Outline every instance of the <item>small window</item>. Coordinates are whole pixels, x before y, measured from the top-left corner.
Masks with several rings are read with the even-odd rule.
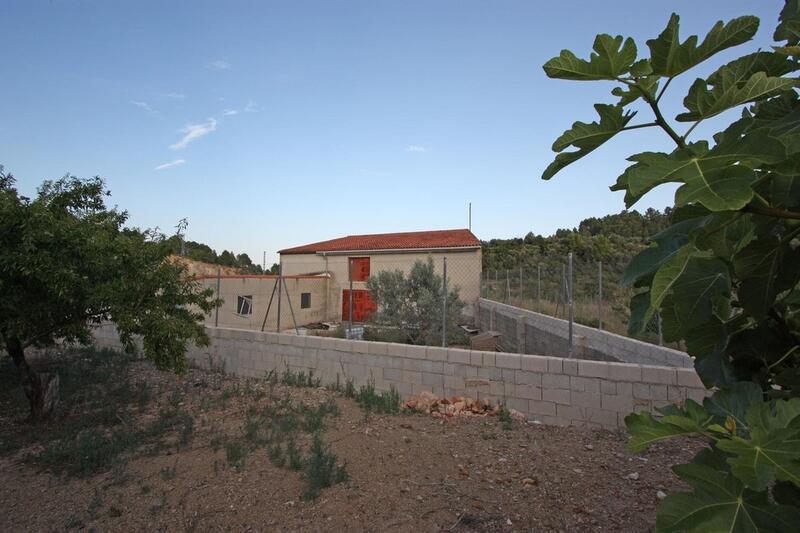
[[[370,275],[370,257],[358,257],[356,258],[350,258],[350,272],[353,281],[367,281]]]
[[[252,294],[247,296],[238,296],[237,303],[237,314],[244,315],[252,315]]]
[[[305,292],[306,293],[301,293],[301,306],[300,304],[301,309],[307,309],[311,307],[311,293]]]

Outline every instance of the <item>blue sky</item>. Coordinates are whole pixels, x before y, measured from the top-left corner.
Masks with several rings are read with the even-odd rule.
[[[182,217],[189,218],[188,238],[246,253],[259,262],[265,249],[271,262],[279,248],[350,234],[466,227],[468,202],[473,204],[473,231],[482,239],[551,232],[560,227],[573,227],[583,218],[617,212],[624,207],[622,195],[608,190],[633,152],[671,148],[665,136],[652,128],[627,132],[545,183],[539,175],[553,157],[550,145],[574,120],[593,121],[595,102],[613,102],[610,84],[549,80],[540,66],[565,47],[587,58],[595,33],[628,34],[640,44],[662,31],[672,10],[682,15],[682,36],[706,32],[716,20],[754,13],[763,20],[756,40],[718,56],[700,75],[739,54],[768,47],[782,1],[565,1],[557,2],[438,0],[426,1],[160,2],[4,0],[0,5],[3,36],[0,58],[4,76],[0,88],[0,163],[17,177],[20,190],[31,195],[42,180],[65,174],[105,177],[114,202],[130,212],[133,225],[171,230]],[[665,114],[675,116],[694,72],[670,86]],[[673,190],[665,187],[644,198],[635,208],[662,207],[671,203]],[[731,112],[696,129],[693,138],[706,137],[737,112]],[[651,120],[644,109],[636,119]]]

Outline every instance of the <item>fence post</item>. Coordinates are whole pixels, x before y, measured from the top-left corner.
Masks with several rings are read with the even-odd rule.
[[[598,309],[598,329],[603,330],[602,317],[602,304],[603,294],[602,290],[603,280],[603,274],[602,261],[598,261],[598,299],[597,303]]]
[[[217,270],[216,291],[216,297],[218,301],[220,298],[221,273],[221,268],[219,266]],[[219,305],[217,305],[215,309],[215,327],[218,327]]]
[[[519,270],[520,274],[519,285],[519,307],[523,307],[524,294],[523,283],[523,266],[521,265]]]
[[[537,263],[537,308],[539,313],[543,312],[542,311],[541,306],[541,263]]]
[[[442,308],[442,347],[447,347],[447,257],[443,257],[443,285]]]
[[[348,315],[349,321],[349,330],[346,338],[350,339],[352,335],[353,321],[353,290],[352,267],[353,259],[348,257],[348,267],[349,289]]]
[[[568,323],[569,346],[569,357],[573,358],[573,322],[574,318],[573,299],[573,256],[571,252],[568,255],[568,283],[567,287],[568,307],[568,317],[569,325]]]
[[[510,303],[510,280],[509,271],[510,270],[506,269],[506,285],[505,302],[506,304]]]
[[[663,345],[662,322],[660,312],[658,312],[657,314],[656,312],[657,325],[657,329],[659,344],[659,346],[663,346]]]
[[[276,332],[280,334],[281,320],[281,306],[282,284],[282,260],[279,264],[278,275],[278,286],[277,293],[278,298],[277,305],[277,313]]]

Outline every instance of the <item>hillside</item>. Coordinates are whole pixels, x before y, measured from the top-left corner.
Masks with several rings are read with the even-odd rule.
[[[494,239],[483,242],[483,267],[485,279],[485,296],[503,301],[508,298],[512,303],[534,309],[539,305],[536,301],[537,287],[537,266],[541,265],[541,282],[542,310],[555,315],[555,302],[559,301],[562,284],[562,272],[569,252],[573,253],[574,298],[578,303],[577,320],[592,325],[596,323],[596,306],[598,271],[598,261],[603,263],[603,297],[608,306],[614,310],[614,316],[607,312],[604,320],[617,322],[612,329],[624,332],[628,314],[627,308],[630,291],[619,287],[619,281],[628,263],[646,244],[648,237],[667,227],[670,211],[668,207],[665,212],[649,209],[643,214],[634,210],[581,221],[577,228],[559,230],[547,237],[530,232],[524,237],[508,239]],[[561,306],[558,314],[564,312]]]

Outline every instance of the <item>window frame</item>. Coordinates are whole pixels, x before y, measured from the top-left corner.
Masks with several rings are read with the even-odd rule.
[[[310,309],[311,307],[311,292],[301,292],[300,299],[300,309]]]
[[[253,313],[253,295],[237,295],[237,301],[236,314],[240,316],[251,316]],[[242,312],[244,309],[244,303],[247,303],[247,312]]]

